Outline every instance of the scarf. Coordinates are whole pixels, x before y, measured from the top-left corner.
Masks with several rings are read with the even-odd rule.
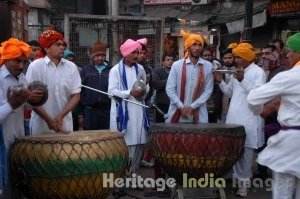
[[[125,134],[127,130],[127,124],[129,119],[128,112],[128,102],[125,101],[124,104],[124,108],[122,103],[123,99],[119,97],[118,102],[118,114],[119,120],[117,121],[118,123],[118,130],[123,134]],[[122,90],[128,90],[128,87],[126,73],[124,61],[123,59],[119,64],[119,71],[120,73]],[[147,111],[146,107],[143,107],[143,111],[144,127],[145,130],[148,131],[150,126],[149,119],[148,111]],[[134,67],[136,72],[136,76],[138,76],[139,71],[138,70],[138,65],[134,63]],[[121,63],[122,61],[122,65],[121,67]]]
[[[198,98],[199,98],[201,94],[204,87],[205,78],[204,73],[203,65],[199,63],[197,84],[194,90],[194,92],[192,98],[193,102]],[[184,102],[185,95],[186,79],[186,60],[183,61],[181,80],[180,91],[180,99],[183,104]],[[171,120],[171,123],[178,123],[181,116],[181,113],[180,109],[177,109],[174,114]],[[199,119],[199,107],[193,111],[193,123],[198,123]]]

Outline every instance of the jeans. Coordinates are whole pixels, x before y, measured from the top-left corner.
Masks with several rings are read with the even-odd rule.
[[[94,109],[90,107],[84,107],[84,130],[100,130],[109,129],[110,119],[110,110],[108,109]]]

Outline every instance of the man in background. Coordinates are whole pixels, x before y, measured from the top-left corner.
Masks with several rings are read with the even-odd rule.
[[[83,87],[82,89],[80,102],[83,108],[84,122],[84,130],[92,130],[109,129],[110,117],[110,113],[111,99],[107,95],[96,92]],[[80,73],[83,85],[105,92],[109,91],[108,90],[108,80],[109,76],[110,68],[108,61],[106,61],[106,46],[102,42],[96,41],[91,47],[91,51],[90,53],[92,61],[92,64],[84,66]]]

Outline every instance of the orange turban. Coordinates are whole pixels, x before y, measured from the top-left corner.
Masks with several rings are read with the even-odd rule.
[[[254,49],[252,45],[248,43],[241,43],[236,46],[236,47],[232,49],[233,55],[236,56],[240,57],[245,60],[250,62],[254,60],[256,55],[255,56],[255,52]]]
[[[24,42],[19,40],[15,38],[10,38],[10,39],[1,43],[0,52],[0,66],[2,65],[5,60],[9,60],[12,59],[17,58],[23,55],[23,54],[27,57],[30,55],[31,51],[31,49],[29,45]]]
[[[204,43],[204,39],[202,35],[198,34],[194,34],[184,30],[181,30],[180,34],[183,38],[184,42],[184,46],[185,50],[187,50],[196,42],[200,42],[203,47]],[[188,54],[188,51],[185,56],[186,58]]]
[[[44,48],[49,48],[51,45],[59,40],[60,40],[64,41],[64,38],[62,34],[54,30],[47,30],[42,33],[39,38],[39,43],[41,46],[39,53],[39,57],[43,57],[46,56],[46,52],[45,52]]]

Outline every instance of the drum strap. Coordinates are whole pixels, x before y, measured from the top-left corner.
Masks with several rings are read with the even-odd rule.
[[[201,94],[204,87],[205,78],[204,73],[203,65],[198,63],[199,67],[198,68],[198,77],[196,87],[195,87],[192,99],[194,101],[198,98],[199,98]],[[181,81],[180,90],[180,99],[183,104],[184,102],[185,95],[186,77],[186,59],[184,59],[182,67]],[[171,123],[178,123],[181,115],[181,113],[180,109],[177,109],[174,114],[171,120]],[[193,123],[198,123],[199,117],[199,108],[196,108],[193,112]]]

